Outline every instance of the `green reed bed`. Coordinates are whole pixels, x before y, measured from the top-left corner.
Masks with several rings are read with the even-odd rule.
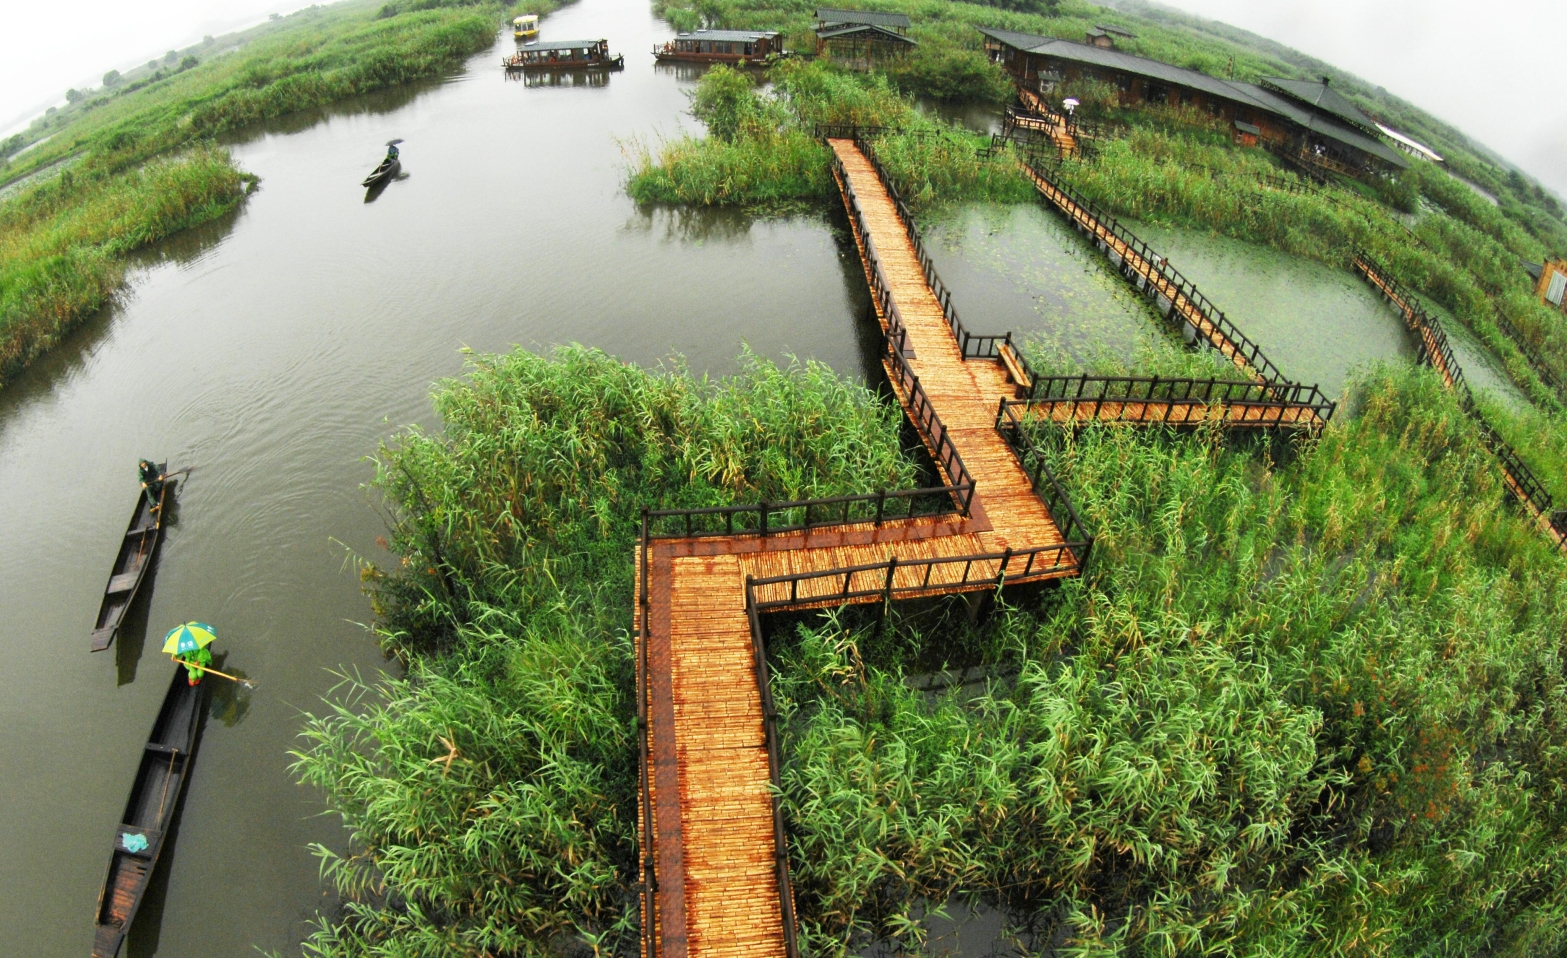
[[[1042,600],[1007,597],[986,626],[912,606],[878,632],[858,616],[822,617],[772,641],[792,871],[809,955],[851,955],[876,937],[915,946],[923,908],[957,897],[1004,907],[1030,951],[1075,956],[1174,954],[1407,955],[1556,954],[1567,926],[1566,719],[1562,656],[1567,617],[1564,559],[1504,501],[1501,477],[1456,403],[1428,371],[1380,369],[1356,388],[1359,415],[1298,448],[1124,426],[1037,434],[1098,540],[1087,573]],[[945,666],[986,665],[992,683],[935,697],[908,688],[906,675]]]
[[[238,205],[253,179],[236,170],[225,150],[200,147],[187,153],[154,162],[108,179],[86,179],[77,186],[71,173],[18,202],[0,204],[0,386],[12,379],[33,359],[52,346],[110,298],[123,281],[128,253],[184,229],[214,219]]]
[[[395,516],[389,546],[398,559],[386,567],[364,567],[379,617],[377,635],[408,669],[403,679],[345,679],[326,711],[309,719],[296,768],[303,781],[321,787],[350,832],[353,853],[345,858],[320,848],[324,872],[347,901],[342,918],[323,921],[306,950],[324,956],[555,954],[551,949],[603,939],[612,953],[635,953],[636,751],[631,640],[633,561],[642,509],[804,498],[916,485],[916,464],[902,451],[900,410],[815,363],[779,366],[747,354],[739,376],[715,380],[624,365],[597,351],[572,346],[546,358],[525,352],[475,358],[465,379],[441,384],[434,400],[445,424],[438,435],[409,428],[381,452],[377,481]]]
[[[707,137],[684,136],[652,146],[640,140],[629,141],[626,150],[630,166],[627,191],[637,202],[761,205],[827,201],[834,196],[827,148],[815,139],[816,128],[827,125],[883,127],[925,134],[877,137],[878,151],[906,196],[914,204],[981,199],[1018,202],[1028,197],[1027,182],[1005,157],[981,158],[976,154],[986,139],[938,123],[915,109],[882,75],[848,73],[824,63],[784,62],[771,69],[772,91],[763,92],[745,72],[719,66],[705,74],[693,96],[692,113],[709,127]]]

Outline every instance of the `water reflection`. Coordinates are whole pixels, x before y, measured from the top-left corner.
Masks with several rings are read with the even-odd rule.
[[[249,711],[254,688],[248,685],[217,676],[208,676],[202,680],[209,684],[207,715],[227,727],[233,727],[239,724]],[[227,664],[232,651],[224,651],[213,655],[212,667],[239,680],[247,680],[251,678],[248,672],[238,667],[232,667]]]
[[[612,68],[595,69],[505,71],[505,79],[509,81],[520,81],[523,86],[532,88],[545,87],[568,88],[600,88],[608,85]]]
[[[655,61],[653,68],[655,74],[668,76],[680,81],[696,82],[712,68],[713,64],[682,61]]]
[[[400,182],[409,178],[409,174],[401,168],[395,176],[387,177],[377,181],[367,188],[364,197],[364,203],[368,204],[374,202],[389,186],[393,182]]]
[[[1036,354],[1059,355],[1083,365],[1132,364],[1147,350],[1165,348],[1176,342],[1170,328],[1106,261],[1056,215],[1038,206],[997,206],[977,204],[953,209],[925,228],[928,248],[944,281],[954,289],[953,302],[968,329],[984,334],[1014,331]]]

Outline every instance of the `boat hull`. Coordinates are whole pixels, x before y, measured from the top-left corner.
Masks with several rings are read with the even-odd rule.
[[[190,687],[184,666],[177,666],[162,706],[144,748],[140,765],[119,824],[115,829],[109,865],[96,910],[92,958],[116,958],[137,913],[160,856],[187,781],[199,731],[206,684]]]
[[[617,57],[591,60],[547,61],[532,63],[515,63],[509,60],[503,62],[503,67],[509,72],[523,71],[528,72],[538,71],[542,72],[570,70],[603,69],[623,69],[623,54]]]
[[[109,577],[91,635],[90,650],[94,652],[106,650],[112,643],[127,611],[137,596],[160,540],[164,517],[174,480],[164,481],[160,494],[158,510],[153,510],[144,494],[139,493],[135,508]],[[159,472],[164,473],[166,464],[159,464]]]
[[[360,183],[364,187],[373,187],[395,176],[400,170],[400,159],[393,159],[389,162],[385,161]]]

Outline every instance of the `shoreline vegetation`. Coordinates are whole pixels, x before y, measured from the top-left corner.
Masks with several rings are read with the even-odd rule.
[[[45,140],[0,167],[0,185],[20,184],[0,199],[0,388],[110,299],[123,280],[129,253],[178,231],[212,220],[232,210],[258,181],[237,168],[216,141],[260,122],[439,74],[492,43],[504,8],[500,3],[457,4],[395,0],[384,5],[356,3],[326,8],[312,7],[258,29],[261,35],[231,52],[182,68],[156,80],[129,83],[115,92],[91,97]],[[557,8],[546,3],[537,13]]]
[[[975,623],[961,600],[899,604],[882,630],[865,608],[796,616],[769,626],[791,864],[806,954],[847,956],[875,941],[917,947],[927,907],[967,901],[1002,911],[1014,940],[1081,956],[1192,948],[1295,954],[1411,953],[1436,940],[1456,954],[1549,954],[1567,917],[1563,636],[1567,634],[1567,561],[1517,515],[1469,419],[1428,371],[1377,366],[1352,387],[1358,415],[1310,442],[1279,443],[1115,425],[1034,435],[1098,537],[1085,577],[1043,591],[1008,593]],[[345,904],[304,946],[316,956],[637,951],[636,768],[630,637],[632,561],[640,508],[840,493],[916,480],[892,405],[821,367],[744,358],[742,375],[715,381],[627,366],[596,350],[476,357],[467,376],[438,387],[439,435],[409,428],[382,450],[377,483],[395,512],[392,567],[364,566],[383,646],[407,666],[407,678],[372,683],[349,677],[308,726],[295,770],[323,791],[354,837],[349,855],[316,850]],[[981,684],[923,693],[933,673],[978,668]]]

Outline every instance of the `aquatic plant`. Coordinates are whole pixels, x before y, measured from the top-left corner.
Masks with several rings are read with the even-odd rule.
[[[882,127],[905,131],[880,138],[878,148],[904,193],[915,206],[972,199],[1026,201],[1030,188],[1013,163],[1003,156],[980,157],[977,151],[987,140],[940,124],[916,110],[884,77],[843,72],[823,63],[784,62],[770,71],[776,93],[768,96],[751,85],[737,72],[721,66],[704,75],[693,98],[693,114],[708,124],[710,135],[704,138],[685,136],[660,144],[656,150],[638,139],[627,142],[626,153],[630,164],[627,191],[638,202],[771,205],[795,201],[824,201],[834,196],[826,148],[814,136],[824,126]]]
[[[916,483],[915,463],[902,453],[900,411],[814,362],[781,367],[746,353],[740,375],[716,380],[625,365],[597,351],[571,346],[548,358],[521,351],[472,359],[467,379],[441,384],[435,401],[445,425],[439,436],[410,428],[382,452],[376,481],[394,511],[393,566],[365,568],[380,618],[378,636],[408,666],[407,678],[371,682],[346,677],[327,711],[309,720],[296,768],[303,781],[320,786],[353,835],[352,858],[319,849],[325,873],[349,902],[342,920],[322,923],[307,949],[319,955],[375,955],[443,952],[542,954],[559,941],[620,935],[635,927],[635,772],[630,641],[632,562],[641,508],[819,496]]]
[[[0,386],[13,377],[35,357],[59,341],[85,317],[104,304],[123,281],[126,254],[180,230],[214,219],[237,206],[251,180],[235,169],[226,150],[199,148],[105,180],[88,179],[79,183],[71,173],[62,174],[61,182],[0,206]]]
[[[1567,824],[1556,797],[1567,782],[1562,645],[1567,632],[1567,562],[1504,501],[1501,477],[1456,403],[1429,371],[1378,369],[1355,388],[1358,416],[1272,462],[1269,445],[1135,427],[1090,427],[1073,437],[1042,426],[1039,437],[1098,537],[1091,568],[1038,606],[1005,596],[987,626],[915,608],[876,631],[860,615],[826,617],[771,640],[784,760],[783,791],[797,901],[811,955],[853,955],[874,938],[918,945],[920,910],[950,900],[979,900],[1007,910],[1021,944],[1076,955],[1151,953],[1414,954],[1438,941],[1450,953],[1552,953],[1567,922]],[[911,688],[911,674],[980,665],[985,681],[934,695]]]

